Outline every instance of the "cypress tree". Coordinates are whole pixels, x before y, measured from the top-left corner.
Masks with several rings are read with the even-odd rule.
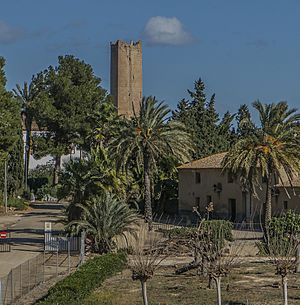
[[[194,84],[194,91],[188,90],[191,100],[186,100],[184,99],[179,102],[177,108],[173,113],[173,119],[183,122],[186,126],[187,130],[192,136],[196,149],[193,158],[196,159],[227,150],[233,137],[231,125],[233,118],[229,113],[225,115],[221,121],[215,107],[215,94],[212,95],[208,101],[205,93],[205,83],[199,78]]]

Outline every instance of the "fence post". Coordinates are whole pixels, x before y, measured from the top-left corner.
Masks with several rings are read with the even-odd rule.
[[[28,293],[30,290],[30,260],[28,260]]]
[[[35,285],[39,284],[38,283],[38,256],[36,260],[35,261],[36,267],[35,270],[36,268],[35,277]]]
[[[68,271],[69,275],[71,271],[71,267],[70,254],[70,237],[68,237]]]
[[[56,258],[56,277],[58,277],[58,246],[59,248],[58,243],[57,241],[57,245]]]
[[[43,282],[45,282],[45,250],[44,248],[43,257]]]
[[[10,278],[11,292],[11,302],[13,302],[14,298],[14,294],[13,279],[13,270],[11,270],[10,275],[11,275]]]
[[[80,266],[84,263],[85,255],[85,231],[83,231],[81,232],[80,249],[80,262],[79,266]]]
[[[20,266],[20,292],[21,298],[23,296],[22,287],[23,287],[22,282],[22,263]]]
[[[0,305],[3,305],[3,300],[2,285],[2,279],[0,279]]]

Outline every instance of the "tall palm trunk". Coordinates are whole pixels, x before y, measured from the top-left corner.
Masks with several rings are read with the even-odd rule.
[[[25,147],[25,151],[24,170],[24,183],[25,191],[27,191],[28,187],[28,177],[30,161],[31,142],[31,137],[32,121],[30,120],[26,117],[25,122],[26,132]]]
[[[61,156],[55,156],[54,174],[53,177],[53,185],[57,185],[58,183],[58,177],[61,167]]]
[[[150,174],[151,176],[150,160],[149,155],[146,151],[144,154],[144,192],[145,212],[145,220],[148,224],[149,228],[149,230],[152,230],[152,213],[151,194],[151,181]]]
[[[272,181],[271,176],[270,174],[268,178],[267,176],[266,196],[264,210],[264,222],[263,227],[265,232],[265,238],[268,242],[269,236],[269,232],[268,225],[272,215]]]

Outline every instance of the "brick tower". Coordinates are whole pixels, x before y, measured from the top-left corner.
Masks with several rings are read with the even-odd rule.
[[[110,85],[110,90],[119,115],[123,115],[127,117],[131,117],[134,111],[138,114],[140,107],[140,102],[142,98],[142,46],[141,41],[128,43],[118,40],[114,43],[111,43],[111,62]]]

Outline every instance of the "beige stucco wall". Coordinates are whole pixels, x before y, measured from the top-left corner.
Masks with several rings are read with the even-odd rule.
[[[229,200],[234,198],[236,201],[236,213],[235,222],[248,221],[258,222],[262,211],[262,203],[264,202],[265,194],[265,185],[262,190],[257,189],[258,198],[254,197],[253,194],[244,194],[237,179],[234,183],[228,183],[228,179],[227,174],[221,175],[221,169],[202,169],[198,170],[192,169],[179,169],[179,214],[187,214],[192,212],[193,207],[197,206],[196,201],[196,197],[200,197],[200,211],[204,212],[208,200],[207,196],[211,196],[214,207],[214,216],[228,219],[232,218]],[[287,201],[287,209],[293,209],[300,212],[300,188],[296,188],[296,197],[289,188],[290,199],[282,187],[281,188],[278,196],[274,196],[272,199],[272,204],[273,214],[277,215],[285,211],[285,206],[284,201]],[[199,172],[201,176],[201,183],[197,184],[195,178],[196,172]],[[219,193],[214,189],[214,185],[218,185],[218,183],[222,183],[222,189]]]
[[[288,202],[287,203],[287,209],[291,209],[297,211],[295,212],[300,213],[300,188],[298,187],[293,190],[291,188],[287,188],[286,190],[282,187],[278,188],[279,192],[278,196],[273,197],[272,206],[273,213],[274,215],[278,215],[285,211],[286,209],[284,201]]]

